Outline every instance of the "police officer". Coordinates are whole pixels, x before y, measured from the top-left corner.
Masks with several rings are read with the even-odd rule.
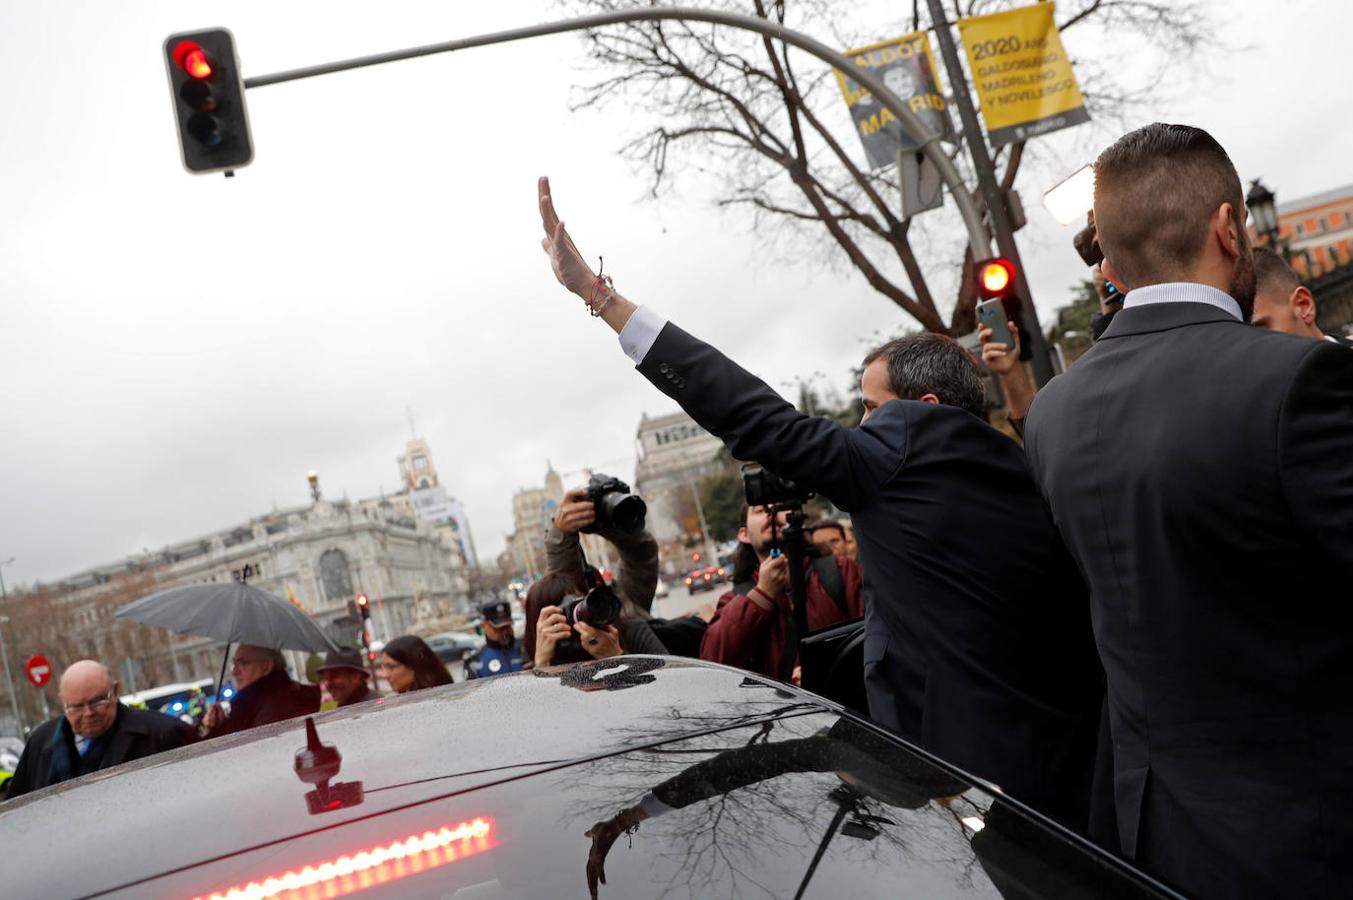
[[[514,636],[510,603],[502,600],[494,600],[480,606],[481,619],[480,625],[486,639],[486,645],[465,661],[465,679],[473,679],[520,671],[523,667],[522,653],[520,641]]]

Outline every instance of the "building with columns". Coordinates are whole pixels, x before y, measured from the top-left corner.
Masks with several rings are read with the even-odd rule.
[[[669,553],[679,544],[700,539],[704,526],[699,497],[699,485],[704,478],[721,474],[727,465],[722,456],[723,442],[702,428],[686,412],[678,412],[656,417],[643,416],[637,430],[637,454],[634,489],[648,502],[649,529]]]
[[[10,592],[5,611],[13,622],[6,635],[11,647],[48,656],[57,670],[86,655],[116,668],[129,659],[141,674],[138,687],[219,675],[225,647],[219,642],[118,620],[112,616],[118,607],[164,588],[204,582],[225,582],[246,575],[249,583],[301,607],[336,640],[351,643],[359,627],[349,614],[349,602],[362,592],[370,598],[372,638],[385,640],[409,632],[417,620],[470,614],[466,566],[457,528],[417,516],[411,492],[359,501],[325,499],[312,472],[311,503],[271,512],[205,535],[92,568],[21,592]]]

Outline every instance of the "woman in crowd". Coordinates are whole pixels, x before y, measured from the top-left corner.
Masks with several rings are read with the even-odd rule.
[[[571,573],[550,572],[532,586],[525,600],[526,625],[522,641],[523,656],[537,668],[616,656],[626,653],[636,653],[665,655],[667,650],[640,614],[623,604],[619,624],[595,629],[584,622],[571,626],[559,607],[565,598],[582,592]]]
[[[384,647],[380,661],[384,676],[392,689],[401,694],[415,690],[453,683],[453,679],[445,665],[421,638],[411,635],[405,635],[392,640]]]

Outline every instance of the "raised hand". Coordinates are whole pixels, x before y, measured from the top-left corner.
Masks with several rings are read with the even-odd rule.
[[[539,205],[545,236],[542,240],[542,247],[550,258],[552,267],[558,281],[570,291],[586,300],[597,276],[587,264],[569,236],[555,209],[548,177],[543,175],[538,181]]]

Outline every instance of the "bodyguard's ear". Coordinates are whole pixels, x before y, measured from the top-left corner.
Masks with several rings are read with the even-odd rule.
[[[935,405],[941,405],[941,400],[935,393],[926,393],[917,398],[917,399],[923,402]]]
[[[1233,206],[1228,202],[1224,202],[1215,211],[1212,218],[1211,227],[1220,245],[1225,252],[1232,257],[1238,257],[1242,251],[1242,239],[1239,232]]]

